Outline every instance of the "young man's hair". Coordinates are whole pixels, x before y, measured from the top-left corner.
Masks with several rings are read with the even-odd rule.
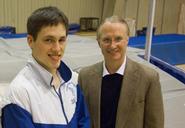
[[[59,24],[63,24],[65,26],[66,32],[66,36],[68,33],[68,19],[64,13],[62,11],[55,7],[50,6],[48,7],[43,7],[38,9],[34,11],[28,19],[27,22],[27,31],[29,35],[33,36],[33,39],[36,40],[37,38],[37,36],[39,32],[43,27],[50,26],[54,26]]]
[[[104,23],[108,22],[113,23],[120,23],[125,25],[127,30],[126,29],[127,35],[128,37],[130,32],[127,22],[122,18],[117,16],[112,16],[107,18],[100,24],[100,25],[98,29],[97,30],[97,39],[100,39],[101,33],[101,27],[102,27]]]

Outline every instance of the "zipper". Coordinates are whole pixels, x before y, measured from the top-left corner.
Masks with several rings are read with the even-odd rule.
[[[65,111],[63,102],[62,97],[61,91],[60,90],[63,84],[64,86],[65,83],[65,82],[61,84],[59,88],[59,94],[53,85],[51,86],[53,87],[55,92],[59,98],[62,108],[62,109],[66,123],[67,123],[67,127],[69,123],[69,122]]]

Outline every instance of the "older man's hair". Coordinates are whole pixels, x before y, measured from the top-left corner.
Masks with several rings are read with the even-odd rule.
[[[101,27],[102,27],[104,23],[108,22],[113,23],[120,23],[125,25],[127,30],[126,29],[127,35],[128,37],[130,34],[129,35],[130,31],[127,23],[123,18],[116,16],[112,16],[107,18],[100,24],[100,25],[98,29],[97,30],[97,39],[100,39],[101,33]]]

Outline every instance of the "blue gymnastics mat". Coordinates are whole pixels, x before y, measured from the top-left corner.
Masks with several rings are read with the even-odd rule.
[[[164,34],[160,35],[154,35],[152,41],[151,51],[151,55],[160,59],[172,65],[185,64],[185,35],[175,34]],[[145,47],[145,43],[146,37],[144,36],[140,36],[136,37],[131,37],[129,40],[129,44],[127,44],[131,47],[134,47],[144,49]]]
[[[23,33],[15,34],[9,34],[3,33],[5,34],[0,34],[0,37],[7,39],[16,38],[23,38],[27,36],[27,33]]]

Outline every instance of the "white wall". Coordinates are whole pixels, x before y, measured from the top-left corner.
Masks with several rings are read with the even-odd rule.
[[[0,26],[8,25],[13,26],[15,26],[18,33],[25,32],[26,32],[26,24],[27,18],[31,13],[31,12],[40,7],[50,5],[59,7],[60,9],[64,11],[64,12],[68,17],[70,22],[73,23],[73,22],[78,23],[80,17],[96,17],[100,18],[101,16],[103,0],[0,0]]]
[[[97,17],[101,19],[103,8],[103,2],[109,1],[109,0],[0,0],[0,26],[10,25],[11,26],[15,26],[18,33],[26,32],[26,24],[27,18],[31,13],[31,12],[39,7],[51,5],[56,6],[63,10],[68,17],[71,23],[75,22],[79,23],[80,16],[81,17]],[[185,4],[185,0],[156,0],[156,9],[154,25],[157,29],[156,28],[156,33],[160,34],[163,33],[176,33],[177,31],[178,22],[179,18],[180,5],[183,1]],[[108,8],[108,10],[113,11],[117,12],[116,13],[121,15],[126,18],[132,18],[136,20],[136,29],[140,29],[145,26],[147,26],[148,18],[148,9],[149,0],[119,0],[116,4],[116,8]],[[122,9],[118,7],[123,7]],[[114,1],[115,0],[111,0],[110,1]],[[119,5],[122,4],[124,5]]]
[[[185,2],[185,0],[160,0],[156,0],[156,4],[155,15],[154,25],[156,28],[156,32],[157,34],[164,33],[176,33],[177,31],[178,19],[179,15],[180,3],[183,1]],[[125,0],[126,2],[125,8],[126,7],[125,17],[136,19],[136,29],[140,29],[145,26],[147,26],[148,20],[148,14],[149,0]]]

